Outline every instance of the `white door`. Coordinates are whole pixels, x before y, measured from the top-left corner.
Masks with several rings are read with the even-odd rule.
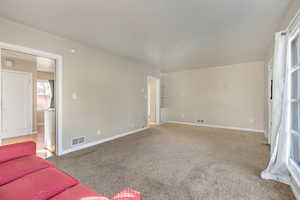
[[[156,80],[154,79],[149,79],[148,82],[148,119],[149,123],[155,123],[156,121]]]
[[[148,76],[147,78],[147,82],[148,98],[147,97],[148,105],[148,126],[151,122],[153,124],[160,124],[160,85],[160,80],[156,78]]]
[[[33,108],[32,101],[32,73],[3,70],[2,73],[2,135],[1,133],[2,138],[7,138],[30,134],[32,133],[32,112]]]

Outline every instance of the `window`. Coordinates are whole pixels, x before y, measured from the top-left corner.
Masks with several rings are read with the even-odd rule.
[[[51,88],[49,81],[45,80],[38,80],[37,83],[37,110],[40,111],[49,109],[50,107],[52,95]]]
[[[289,128],[290,126],[291,140],[291,158],[299,167],[300,165],[300,126],[299,122],[300,118],[300,66],[300,37],[299,33],[296,33],[294,37],[292,37],[289,43],[289,55],[290,55],[288,59],[289,67],[290,91],[289,99],[290,113],[289,119],[290,117],[290,123]]]

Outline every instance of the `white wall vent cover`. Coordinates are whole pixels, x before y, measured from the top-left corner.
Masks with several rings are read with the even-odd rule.
[[[85,136],[80,136],[82,137],[73,138],[72,141],[72,146],[79,145],[85,143]]]

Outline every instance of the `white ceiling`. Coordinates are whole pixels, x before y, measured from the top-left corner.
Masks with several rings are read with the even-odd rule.
[[[91,46],[107,50],[116,54],[142,60],[159,67],[164,71],[171,71],[192,68],[214,66],[260,60],[264,59],[264,54],[280,19],[291,0],[109,0],[91,0],[87,1],[81,0],[0,0],[0,16],[32,26],[42,30],[81,42]]]

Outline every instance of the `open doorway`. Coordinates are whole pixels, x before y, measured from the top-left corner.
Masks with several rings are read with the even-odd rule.
[[[148,126],[155,125],[159,125],[160,123],[160,79],[150,76],[149,75],[147,79],[148,97]]]
[[[47,158],[55,154],[56,152],[56,111],[55,100],[56,86],[55,82],[56,64],[55,60],[48,58],[7,49],[1,49],[1,100],[2,104],[1,115],[2,120],[1,127],[1,139],[2,145],[11,144],[28,141],[34,141],[37,145],[37,153],[40,157]]]

